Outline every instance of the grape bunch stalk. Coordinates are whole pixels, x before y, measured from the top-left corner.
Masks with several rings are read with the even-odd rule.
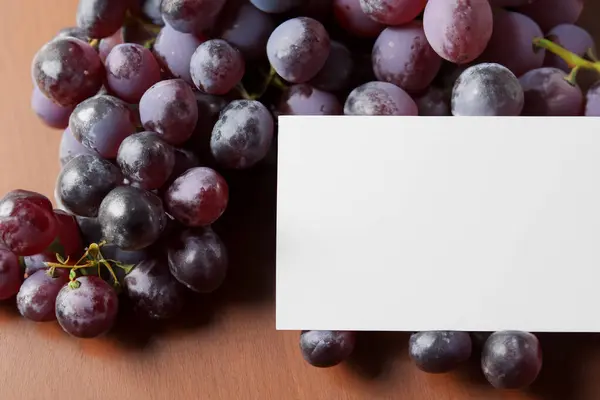
[[[57,210],[45,195],[21,189],[8,192],[0,202],[0,300],[16,297],[21,315],[37,322],[57,320],[66,333],[82,338],[94,338],[111,330],[122,303],[131,303],[140,316],[161,321],[176,317],[183,308],[187,292],[211,293],[219,289],[227,277],[230,263],[226,245],[218,235],[218,222],[228,209],[230,188],[225,176],[245,176],[246,169],[272,167],[275,158],[279,115],[458,116],[600,116],[600,80],[585,93],[576,80],[581,69],[600,71],[600,63],[594,58],[594,39],[575,23],[584,9],[581,0],[79,0],[75,27],[64,28],[39,49],[32,62],[32,109],[47,126],[63,130],[59,153],[61,167],[54,194]],[[501,331],[487,336],[481,350],[481,368],[488,381],[497,388],[522,388],[534,383],[543,363],[538,338],[527,332]],[[413,333],[409,342],[409,356],[420,370],[439,374],[456,368],[474,355],[473,339],[479,336],[466,332],[434,331]],[[357,332],[309,330],[301,332],[299,343],[302,356],[311,365],[325,369],[349,359],[362,338]]]

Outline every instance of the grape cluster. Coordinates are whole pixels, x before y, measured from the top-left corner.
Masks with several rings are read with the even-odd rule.
[[[577,73],[583,69],[600,71],[590,34],[574,24],[583,10],[583,0],[79,0],[77,27],[65,28],[38,51],[32,63],[33,92],[31,106],[45,124],[64,131],[59,154],[61,169],[54,196],[63,211],[53,210],[50,201],[40,194],[19,190],[8,193],[0,203],[0,300],[17,295],[18,308],[25,317],[37,321],[57,320],[67,333],[88,339],[109,331],[116,318],[121,290],[141,314],[154,319],[173,318],[182,307],[185,291],[212,292],[222,284],[228,272],[227,248],[211,227],[227,209],[230,192],[222,171],[233,173],[267,163],[277,137],[277,115],[527,116],[600,115],[600,81],[585,93],[577,84]],[[541,352],[535,335],[509,331],[492,334],[483,347],[482,368],[486,377],[495,387],[525,387],[534,381],[541,367]],[[410,337],[409,354],[419,368],[432,373],[446,372],[472,356],[471,336],[464,332],[419,332]],[[301,353],[310,364],[325,368],[348,359],[357,341],[356,332],[303,331],[300,338]]]

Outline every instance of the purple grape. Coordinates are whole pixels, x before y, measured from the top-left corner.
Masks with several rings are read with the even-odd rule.
[[[190,67],[190,72],[195,86],[202,92],[217,95],[224,95],[234,88],[243,78],[245,71],[245,62],[242,53],[224,40],[220,39],[213,39],[205,42],[200,45],[192,56]]]
[[[136,265],[143,261],[147,259],[149,255],[147,250],[128,251],[121,249],[117,246],[108,244],[101,247],[101,252],[105,259],[114,260],[123,264],[128,265]]]
[[[595,83],[587,92],[586,101],[585,116],[600,116],[600,82]]]
[[[163,188],[168,189],[175,180],[186,172],[190,169],[195,168],[200,166],[200,161],[193,152],[183,149],[178,148],[174,148],[174,158],[175,160],[172,172],[166,183],[163,186]]]
[[[300,336],[300,349],[303,357],[310,365],[321,368],[326,368],[335,366],[348,359],[354,350],[356,341],[356,335],[354,332],[340,331],[316,331],[303,331]]]
[[[110,192],[101,203],[98,215],[98,221],[101,227],[103,236],[108,243],[113,244],[124,250],[130,251],[143,249],[153,244],[160,236],[167,223],[167,218],[164,212],[162,202],[159,197],[150,192],[131,186],[120,186]]]
[[[74,337],[83,338],[92,338],[97,337],[108,332],[114,324],[118,310],[118,298],[114,289],[106,282],[99,277],[93,276],[84,276],[78,278],[72,283],[65,285],[60,291],[56,299],[56,317],[63,330]]]
[[[161,10],[164,21],[178,31],[185,33],[200,33],[211,27],[214,21],[225,4],[226,0],[163,0],[161,4]]]
[[[355,36],[369,38],[374,38],[378,36],[385,27],[385,25],[376,22],[364,13],[360,5],[360,0],[333,0],[333,5],[334,15],[337,22],[344,30]]]
[[[41,270],[47,270],[48,268],[45,262],[57,262],[55,255],[48,254],[47,251],[43,253],[37,254],[30,256],[23,257],[22,261],[25,267],[25,271],[24,274],[26,278],[31,277],[35,273]]]
[[[70,37],[75,38],[81,40],[87,43],[90,39],[84,30],[78,27],[68,27],[60,30],[55,37],[57,38],[64,37]]]
[[[515,331],[494,332],[486,341],[482,349],[481,364],[483,372],[488,381],[496,388],[509,389],[522,389],[527,387],[535,381],[542,367],[542,352],[540,344],[536,336],[530,333]]]
[[[281,115],[343,115],[342,107],[337,98],[333,94],[316,89],[307,84],[292,85],[284,92],[280,103],[277,110]]]
[[[495,9],[493,23],[494,28],[491,38],[485,51],[477,61],[484,62],[489,62],[501,64],[513,72],[516,76],[520,76],[525,73],[535,68],[539,68],[543,65],[545,54],[545,50],[532,45],[533,39],[543,37],[543,33],[537,24],[530,18],[522,14],[501,9]]]
[[[123,177],[119,168],[108,161],[102,159],[95,155],[79,155],[66,164],[59,175],[56,186],[56,193],[57,199],[70,211],[80,216],[91,217],[96,217],[101,203],[104,198],[109,192],[122,183]]]
[[[492,10],[488,0],[429,0],[423,16],[424,30],[428,41],[434,50],[443,58],[456,64],[465,64],[474,60],[482,54],[486,47],[492,34],[493,21]]]
[[[451,116],[449,100],[444,91],[441,89],[431,86],[425,92],[414,99],[418,108],[418,116]]]
[[[360,0],[361,8],[366,15],[378,22],[387,25],[402,25],[412,21],[424,10],[427,0]]]
[[[244,169],[252,167],[266,156],[270,148],[274,133],[274,123],[272,115],[261,102],[250,100],[237,100],[230,103],[222,112],[212,132],[210,144],[212,154],[217,163],[225,168],[238,169]]]
[[[116,45],[106,59],[105,65],[107,74],[106,81],[109,91],[116,96],[129,103],[138,103],[143,95],[150,87],[159,82],[161,77],[159,65],[150,51],[139,44],[131,43]]]
[[[267,43],[267,56],[272,66],[281,77],[292,83],[301,83],[306,82],[315,77],[325,64],[330,52],[330,38],[323,25],[314,19],[303,17],[286,20],[274,30]]]
[[[183,307],[184,302],[183,295],[183,288],[173,277],[169,271],[168,263],[165,256],[160,258],[151,258],[140,262],[124,279],[124,283],[128,297],[132,302],[136,311],[151,319],[158,320],[163,320],[171,318],[177,315]]]
[[[174,145],[180,145],[189,139],[193,132],[198,120],[198,109],[194,93],[190,87],[182,79],[173,79],[159,82],[150,88],[142,97],[139,104],[139,109],[141,121],[146,130],[156,132],[167,142]]]
[[[508,69],[502,65],[491,63],[481,63],[473,66],[465,70],[458,78],[453,88],[451,102],[451,108],[453,116],[518,116],[523,109],[524,99],[523,91],[516,76]]]
[[[63,107],[72,107],[97,93],[103,84],[104,74],[104,68],[98,55],[89,44],[71,37],[61,37],[53,40],[42,47],[35,56],[32,65],[32,77],[37,86],[45,96]]]
[[[283,13],[290,10],[295,7],[300,5],[302,2],[302,0],[249,0],[255,7],[264,12],[271,13]]]
[[[470,335],[466,332],[444,331],[430,331],[428,332],[419,332],[411,335],[409,342],[409,356],[415,363],[419,369],[429,373],[444,373],[454,369],[461,363],[470,358],[472,351],[472,344]]]
[[[583,58],[589,50],[595,51],[595,43],[593,37],[584,29],[576,25],[570,24],[561,24],[550,30],[546,36],[550,38],[554,42],[573,53]],[[563,59],[550,52],[546,52],[546,56],[543,65],[547,67],[552,67],[561,69],[566,72],[570,72],[571,70]]]
[[[59,157],[61,166],[63,166],[76,156],[83,154],[89,155],[98,154],[84,146],[74,138],[69,128],[68,128],[63,132],[59,148]]]
[[[124,0],[79,0],[77,12],[77,25],[86,32],[90,38],[104,38],[113,35],[124,23],[128,2]]]
[[[21,272],[21,269],[17,255],[16,255],[7,248],[0,244],[0,300],[5,300],[10,298],[17,294],[23,280],[23,276]]]
[[[17,307],[21,315],[30,320],[38,322],[44,322],[51,321],[56,319],[55,305],[58,294],[61,290],[69,281],[68,274],[64,271],[57,269],[53,274],[45,270],[39,270],[31,275],[21,286],[16,299]]]
[[[190,149],[198,155],[203,161],[212,160],[212,156],[210,148],[210,138],[214,127],[219,118],[220,114],[229,104],[230,100],[225,97],[220,96],[216,96],[195,92],[198,109],[198,113],[201,117],[198,120],[192,136],[186,143],[186,147]]]
[[[37,86],[35,86],[32,93],[31,102],[31,107],[36,114],[47,126],[58,129],[64,129],[68,127],[69,117],[74,108],[73,106],[68,106],[64,107],[56,103],[49,99],[41,92]]]
[[[332,40],[330,53],[324,66],[314,78],[310,82],[311,85],[321,90],[333,92],[345,89],[349,82],[353,69],[353,62],[351,53],[345,45]]]
[[[374,45],[372,53],[373,70],[378,80],[392,83],[409,92],[417,92],[425,89],[430,85],[440,69],[442,60],[427,42],[421,21],[415,21],[402,26],[387,28],[381,33]]]
[[[136,131],[136,127],[134,123],[134,118],[126,104],[120,100],[114,97],[106,95],[98,95],[82,102],[75,109],[70,117],[69,127],[74,137],[86,147],[96,152],[104,158],[112,159],[117,156],[118,149],[124,139]]]
[[[530,4],[518,8],[517,11],[528,16],[538,23],[543,32],[547,32],[556,26],[562,24],[573,24],[578,20],[583,10],[584,4],[584,0],[536,0]]]
[[[184,79],[188,84],[193,85],[190,73],[190,63],[192,56],[197,48],[204,40],[193,35],[179,32],[166,24],[161,30],[156,39],[153,49],[156,58],[167,72],[174,77]]]
[[[203,167],[190,169],[174,181],[165,195],[165,203],[167,212],[180,222],[189,227],[197,227],[210,225],[216,221],[224,212],[227,206],[229,197],[229,189],[227,184],[223,177],[215,171],[209,168]]]
[[[228,257],[226,247],[217,234],[210,228],[191,230],[185,231],[169,243],[168,252],[168,257],[170,272],[181,284],[198,293],[209,293],[218,289],[224,281],[228,270]]]
[[[117,162],[125,177],[132,182],[136,182],[140,188],[149,190],[161,188],[170,176],[173,170],[175,162],[175,153],[172,147],[161,139],[158,134],[151,132],[142,132],[130,136],[124,140],[119,149],[117,158]]]
[[[519,79],[521,85],[525,94],[525,104],[523,110],[522,115],[527,116],[579,116],[583,115],[584,107],[584,100],[582,91],[578,86],[574,86],[565,80],[566,76],[565,72],[556,68],[540,68],[528,72]]]
[[[387,82],[368,82],[355,89],[349,94],[344,107],[344,115],[397,115],[418,116],[418,111],[417,106],[411,97],[403,90],[397,86]]]

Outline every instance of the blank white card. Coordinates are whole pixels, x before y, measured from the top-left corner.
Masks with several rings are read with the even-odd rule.
[[[277,229],[277,329],[289,330],[389,330],[406,331],[439,330],[490,331],[513,329],[531,331],[600,332],[600,118],[487,118],[359,117],[283,117],[279,121]]]

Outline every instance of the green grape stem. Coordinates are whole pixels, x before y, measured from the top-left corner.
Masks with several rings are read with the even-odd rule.
[[[534,45],[544,49],[556,55],[565,61],[571,70],[570,74],[565,79],[574,86],[578,72],[583,69],[593,70],[600,74],[600,63],[596,58],[591,49],[588,52],[588,56],[591,60],[591,61],[581,57],[555,43],[551,40],[546,38],[534,38],[533,43]]]

